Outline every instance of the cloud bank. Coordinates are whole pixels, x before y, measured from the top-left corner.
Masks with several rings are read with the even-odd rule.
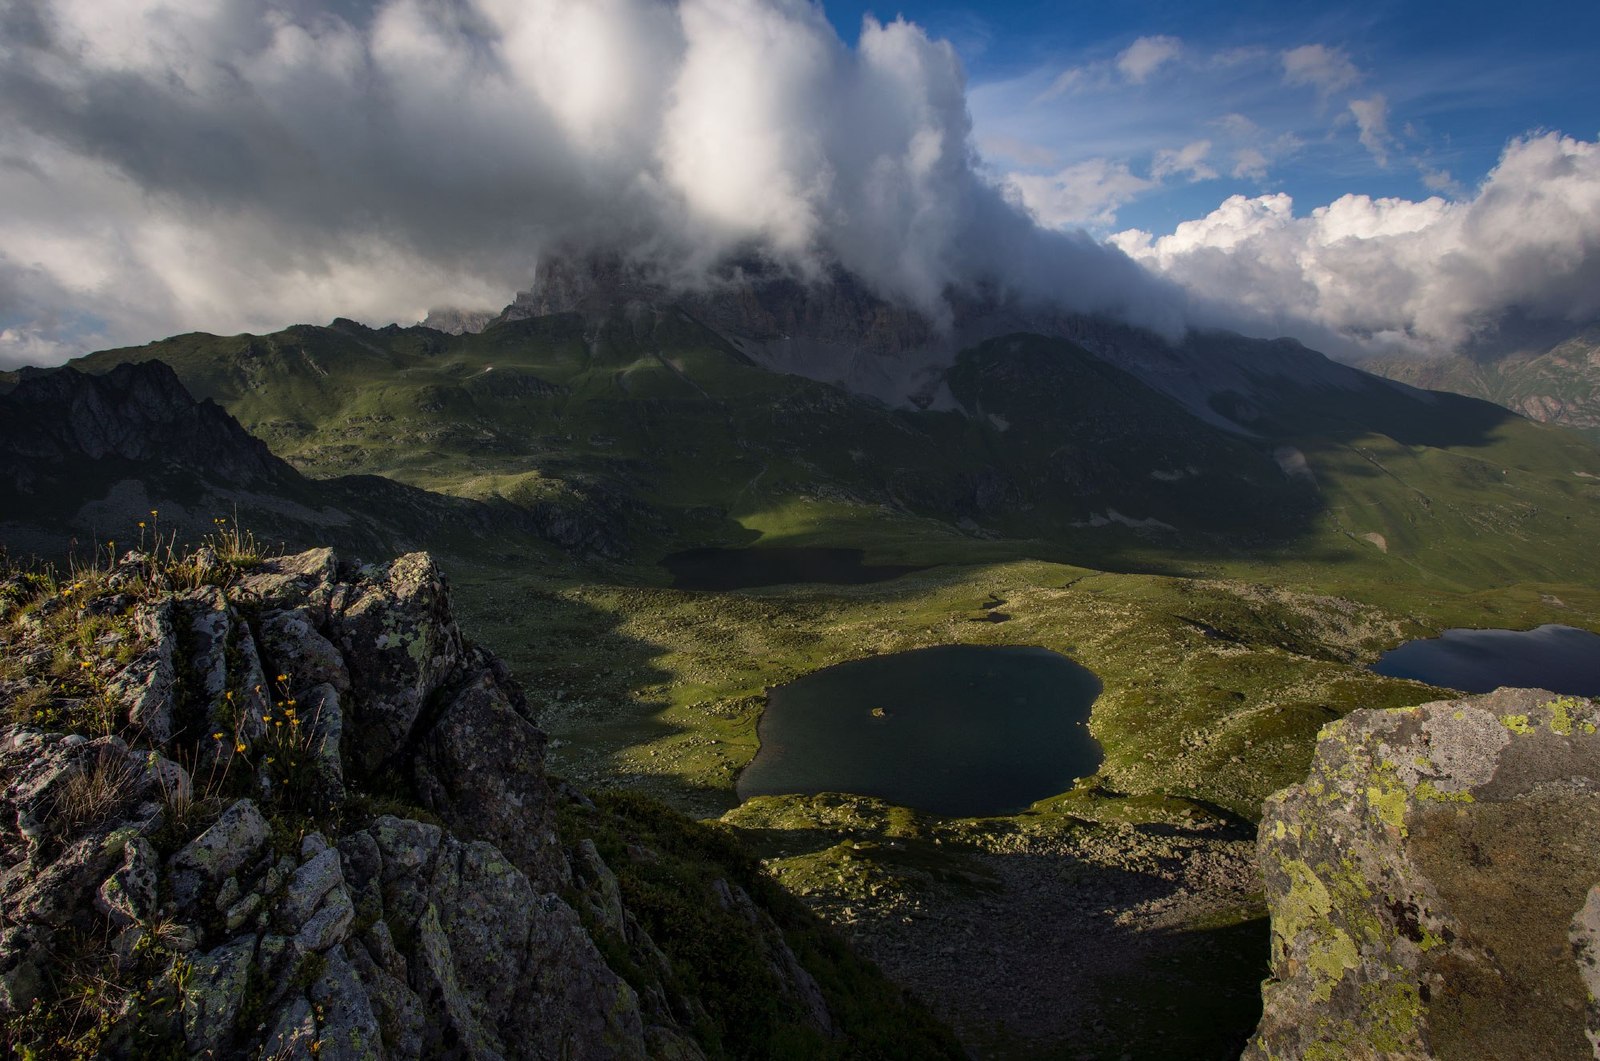
[[[1584,323],[1600,318],[1600,144],[1546,133],[1512,141],[1473,197],[1459,202],[1435,197],[1422,201],[1349,195],[1297,217],[1289,195],[1233,196],[1204,218],[1179,224],[1172,235],[1157,238],[1136,229],[1119,233],[1111,240],[1149,267],[1180,284],[1195,297],[1197,315],[1256,334],[1291,334],[1332,353],[1447,352],[1493,331],[1506,320]]]
[[[499,306],[530,279],[541,250],[564,245],[620,248],[670,264],[687,283],[726,253],[755,244],[805,274],[831,255],[886,294],[940,316],[944,290],[979,277],[1170,328],[1180,320],[1182,296],[1113,249],[1080,234],[1045,231],[975,168],[963,70],[952,48],[909,23],[868,21],[852,49],[807,0],[280,0],[0,0],[0,363],[57,360],[97,345],[141,341],[188,329],[259,330],[344,314],[371,321],[416,319],[433,305]],[[1161,60],[1153,53],[1130,60],[1137,72]]]
[[[1303,143],[1235,110],[1187,121],[1137,169],[1117,157],[1074,158],[1021,135],[997,138],[1005,154],[1048,171],[997,173],[976,156],[965,75],[953,48],[906,21],[865,21],[858,43],[847,45],[808,0],[0,0],[0,366],[59,361],[82,351],[198,329],[227,333],[350,316],[373,323],[415,320],[435,305],[498,308],[530,280],[542,252],[576,245],[639,255],[692,285],[723,257],[756,246],[806,276],[837,260],[886,295],[942,318],[946,290],[979,281],[1172,331],[1194,322],[1297,338],[1334,353],[1452,349],[1509,318],[1583,322],[1600,316],[1600,145],[1547,133],[1514,141],[1475,194],[1417,202],[1350,195],[1298,215],[1288,195],[1235,196],[1164,237],[1130,229],[1101,244],[1074,226],[1114,224],[1117,208],[1156,189],[1233,177],[1258,181]],[[1383,92],[1351,93],[1371,79],[1341,49],[1320,45],[1210,57],[1167,36],[1138,38],[1113,58],[1023,87],[1035,106],[1058,106],[1113,82],[1166,101],[1189,79],[1261,67],[1275,95],[1290,86],[1348,125],[1376,162],[1411,166]],[[1456,191],[1448,175],[1420,169],[1432,188]]]

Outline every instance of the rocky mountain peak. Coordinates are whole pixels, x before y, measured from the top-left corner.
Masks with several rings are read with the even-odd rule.
[[[82,461],[122,461],[178,467],[240,486],[283,481],[296,475],[215,402],[194,400],[169,365],[154,360],[120,365],[104,375],[90,375],[68,367],[28,375],[0,399],[0,483],[8,479],[22,491],[52,471]]]
[[[944,375],[958,353],[1000,336],[1023,333],[1070,340],[1184,405],[1202,419],[1232,431],[1249,431],[1248,422],[1219,412],[1218,404],[1248,410],[1264,386],[1290,385],[1350,391],[1377,383],[1363,372],[1332,361],[1292,340],[1258,340],[1219,331],[1168,335],[1104,316],[1074,312],[1051,300],[984,283],[947,290],[937,308],[919,308],[877,293],[864,279],[833,263],[805,275],[754,252],[731,258],[691,285],[677,282],[657,266],[612,255],[577,253],[550,257],[540,265],[536,279],[497,319],[510,321],[564,313],[581,314],[590,333],[622,321],[638,332],[638,322],[664,312],[679,312],[716,332],[743,355],[769,369],[825,382],[896,405],[949,407]]]

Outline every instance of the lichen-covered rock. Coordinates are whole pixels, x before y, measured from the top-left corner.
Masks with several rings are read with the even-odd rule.
[[[229,686],[227,660],[229,643],[234,627],[231,610],[222,591],[216,587],[207,585],[196,590],[180,602],[187,615],[187,652],[190,676],[197,684],[199,693],[210,703],[224,696]]]
[[[403,751],[427,699],[461,668],[464,656],[463,640],[451,614],[443,579],[427,553],[406,554],[384,566],[363,571],[349,598],[330,620],[352,682],[361,690],[350,706],[364,737],[353,754],[363,772],[373,772]]]
[[[113,927],[120,929],[150,919],[155,913],[159,868],[159,862],[153,848],[143,837],[136,836],[125,842],[122,867],[103,882],[97,893],[97,905],[110,919]]]
[[[266,614],[261,621],[262,646],[293,687],[306,687],[326,684],[343,693],[349,693],[351,686],[350,677],[339,650],[316,628],[311,608],[300,607]]]
[[[1272,978],[1263,987],[1264,1012],[1246,1059],[1304,1059],[1477,1057],[1545,1059],[1597,1057],[1593,959],[1594,888],[1600,881],[1600,712],[1593,701],[1534,690],[1500,690],[1495,693],[1398,710],[1357,712],[1323,730],[1308,780],[1267,800],[1258,839],[1273,928]]]
[[[250,935],[193,958],[183,995],[183,1022],[185,1039],[191,1055],[214,1058],[231,1041],[243,1002],[256,947],[256,938]]]
[[[269,826],[254,801],[242,799],[230,805],[217,821],[169,859],[167,867],[172,906],[180,910],[193,905],[208,887],[220,886],[224,879],[237,872],[260,853],[268,838]]]
[[[172,738],[177,676],[173,665],[177,652],[177,637],[174,622],[175,609],[171,601],[163,601],[154,606],[141,605],[135,613],[135,626],[141,639],[148,647],[129,664],[112,682],[108,691],[112,698],[127,705],[126,716],[131,725],[145,731],[154,744],[163,745]]]
[[[492,842],[533,878],[559,886],[570,872],[557,840],[543,766],[545,735],[527,719],[528,711],[515,687],[493,668],[485,667],[451,699],[421,744],[415,762],[416,786],[426,805],[453,827]]]
[[[264,611],[303,609],[319,625],[327,621],[330,603],[339,583],[338,563],[331,549],[320,548],[289,556],[267,558],[244,574],[229,590],[233,596]]]
[[[434,826],[385,816],[364,833],[342,843],[359,907],[379,911],[388,933],[414,941],[402,958],[417,1009],[424,1013],[423,1057],[448,1049],[450,1042],[467,1043],[475,1055],[614,1058],[645,1056],[642,1025],[636,993],[610,969],[574,911],[554,895],[536,893],[527,876],[487,842],[463,843]],[[371,986],[392,995],[395,983],[381,980]],[[386,1007],[405,1011],[409,1003],[391,999]],[[507,967],[523,971],[520,977],[504,977]],[[380,958],[369,953],[370,966],[380,968]]]
[[[325,1061],[374,1061],[385,1056],[381,1029],[366,989],[356,971],[341,953],[335,952],[328,956],[323,973],[311,987],[309,993],[319,1023],[314,1056]]]
[[[104,668],[112,718],[131,720],[121,739],[11,729],[0,732],[0,1015],[11,1029],[45,1014],[81,1054],[320,1059],[703,1059],[698,1038],[716,1017],[624,901],[627,890],[590,841],[557,838],[556,794],[544,772],[545,738],[510,671],[491,654],[462,641],[440,573],[424,553],[365,568],[321,551],[266,560],[242,575],[215,555],[201,558],[164,591],[129,576],[116,596],[81,608],[98,620],[134,614],[133,662]],[[724,883],[717,893],[747,928],[807,1034],[830,1034],[830,1014],[817,983],[746,889]],[[26,667],[50,667],[49,646],[32,646]],[[73,970],[58,958],[72,948],[88,948]],[[68,607],[54,598],[35,602],[35,614]],[[38,639],[48,624],[10,626]],[[67,988],[82,969],[95,979]]]

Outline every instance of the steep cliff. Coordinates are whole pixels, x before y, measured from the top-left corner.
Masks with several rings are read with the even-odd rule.
[[[1357,712],[1323,730],[1308,780],[1269,799],[1261,822],[1259,848],[1272,918],[1273,976],[1263,989],[1265,1010],[1246,1059],[1455,1058],[1537,1059],[1588,1058],[1600,1053],[1597,959],[1600,903],[1600,704],[1535,690],[1503,689],[1491,694],[1397,710]]]
[[[544,735],[503,663],[461,635],[443,578],[426,553],[361,567],[323,550],[257,562],[204,549],[175,562],[130,554],[110,568],[77,572],[71,581],[13,571],[0,588],[0,918],[0,1014],[9,1051],[50,1056],[611,1058],[756,1056],[770,1046],[785,1056],[956,1056],[948,1034],[784,899],[726,839],[654,806],[619,796],[598,803],[544,776]]]

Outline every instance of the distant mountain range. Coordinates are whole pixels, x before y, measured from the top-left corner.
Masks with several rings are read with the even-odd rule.
[[[1210,563],[1339,564],[1348,577],[1443,579],[1455,586],[1569,578],[1587,570],[1593,544],[1583,522],[1600,496],[1600,454],[1571,435],[1546,431],[1490,403],[1418,390],[1336,363],[1291,341],[1261,341],[1227,333],[1192,333],[1175,342],[1122,324],[1022,305],[997,294],[968,302],[945,327],[879,300],[846,274],[814,281],[736,268],[719,289],[677,293],[616,263],[589,261],[552,264],[536,285],[480,331],[366,326],[343,320],[261,336],[188,335],[82,358],[61,377],[123,371],[105,383],[114,392],[136,380],[118,364],[161,360],[193,395],[218,403],[285,462],[274,491],[300,507],[270,506],[231,469],[206,460],[231,448],[205,445],[194,461],[153,461],[161,446],[142,449],[139,468],[98,464],[81,475],[64,459],[53,485],[13,480],[8,511],[85,533],[135,514],[155,499],[116,483],[163,482],[181,466],[198,467],[214,498],[188,511],[239,501],[300,542],[303,528],[360,528],[395,550],[422,541],[479,555],[566,554],[594,561],[651,560],[677,548],[751,541],[864,545],[888,554],[968,555],[999,550],[1114,566],[1195,571]],[[45,384],[48,372],[11,374],[12,403],[55,392],[69,409],[86,382]],[[75,452],[99,461],[87,435]]]
[[[1582,329],[1552,346],[1517,352],[1495,358],[1460,356],[1426,360],[1402,358],[1376,359],[1362,363],[1363,368],[1386,377],[1422,387],[1478,397],[1500,404],[1534,420],[1572,428],[1600,441],[1600,323]]]

